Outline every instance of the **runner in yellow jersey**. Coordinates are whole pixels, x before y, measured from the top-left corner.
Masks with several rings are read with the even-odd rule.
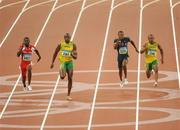
[[[51,67],[52,69],[54,66],[54,62],[59,52],[60,69],[60,75],[61,79],[64,79],[66,76],[67,73],[68,77],[68,89],[67,100],[72,100],[72,98],[70,97],[72,86],[73,69],[73,60],[76,59],[77,59],[77,49],[75,44],[70,40],[71,38],[70,34],[68,33],[67,32],[64,36],[64,41],[61,41],[59,45],[57,47],[54,53],[52,62]]]
[[[160,50],[161,58],[161,62],[163,65],[164,61],[163,50],[161,46],[156,42],[155,41],[154,35],[153,34],[149,34],[148,37],[148,42],[146,43],[145,44],[140,52],[141,52],[141,54],[145,52],[145,56],[146,68],[146,72],[147,78],[150,78],[153,71],[155,72],[155,81],[154,86],[157,86],[158,84],[158,69],[159,71],[158,64],[158,50]]]

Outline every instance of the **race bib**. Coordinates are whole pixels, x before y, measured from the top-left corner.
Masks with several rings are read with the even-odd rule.
[[[66,50],[63,50],[62,52],[62,56],[67,57],[71,57],[71,52]]]
[[[148,51],[148,55],[152,56],[156,56],[156,50],[149,49]]]
[[[120,47],[119,50],[119,54],[127,54],[128,52],[128,51],[127,47]]]
[[[31,61],[32,54],[24,54],[23,56],[23,60],[26,61]]]

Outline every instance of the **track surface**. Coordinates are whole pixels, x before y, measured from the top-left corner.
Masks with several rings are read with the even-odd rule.
[[[82,0],[59,0],[54,11],[51,16],[38,42],[37,39],[44,24],[53,6],[55,1],[41,0],[31,0],[26,8],[5,41],[0,49],[0,110],[1,112],[13,87],[19,75],[19,60],[16,56],[16,52],[21,43],[24,36],[29,36],[31,39],[31,44],[37,43],[37,47],[42,56],[42,61],[33,67],[33,91],[28,93],[23,92],[21,83],[20,81],[0,122],[0,129],[4,130],[19,129],[24,129],[35,130],[39,129],[43,120],[46,109],[58,76],[58,59],[53,70],[49,69],[53,52],[55,48],[62,38],[65,32],[72,33],[82,4]],[[87,0],[86,7],[93,5],[83,11],[75,36],[74,41],[77,44],[79,57],[75,64],[74,83],[72,92],[73,101],[68,103],[65,99],[67,90],[67,84],[66,80],[59,83],[48,117],[45,124],[45,129],[50,130],[86,130],[88,125],[90,113],[102,51],[110,8],[111,2],[110,0],[103,1],[98,4],[93,4],[101,0]],[[108,38],[100,80],[92,126],[93,130],[135,130],[136,106],[137,67],[138,55],[130,45],[130,56],[128,77],[130,84],[122,89],[119,85],[119,80],[117,71],[116,54],[112,47],[112,40],[116,37],[117,31],[122,30],[135,41],[138,47],[139,17],[139,12],[140,0],[135,0],[127,4],[116,8],[113,13]],[[141,74],[140,109],[139,130],[180,130],[180,94],[179,90],[172,30],[169,0],[162,0],[145,9],[143,16],[143,27],[142,42],[146,42],[148,33],[152,33],[156,36],[156,40],[162,45],[165,53],[165,64],[160,65],[160,80],[159,87],[153,88],[153,79],[147,80],[143,71]],[[0,4],[0,16],[1,20],[0,29],[0,42],[2,41],[27,2],[26,1],[14,0],[3,0]],[[180,43],[180,8],[178,5],[174,10],[175,23],[176,29],[177,43]],[[125,0],[114,0],[116,5]],[[142,59],[141,69],[144,70],[144,62]],[[178,51],[180,51],[180,45],[178,44]],[[145,0],[146,3],[152,0]],[[66,6],[59,7],[64,4]],[[174,3],[179,1],[174,0]]]

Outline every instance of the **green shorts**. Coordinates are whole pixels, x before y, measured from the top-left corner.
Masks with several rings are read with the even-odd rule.
[[[157,65],[158,65],[158,61],[156,60],[152,61],[151,63],[147,63],[146,66],[147,70],[151,70],[150,71],[155,68],[153,67]]]
[[[73,70],[74,66],[73,61],[69,61],[71,62],[64,62],[60,64],[60,69],[65,70]]]

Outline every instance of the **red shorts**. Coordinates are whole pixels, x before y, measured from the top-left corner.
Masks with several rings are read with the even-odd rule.
[[[21,65],[20,65],[22,77],[25,78],[26,78],[27,69],[28,67],[31,63],[30,61],[21,61]]]

